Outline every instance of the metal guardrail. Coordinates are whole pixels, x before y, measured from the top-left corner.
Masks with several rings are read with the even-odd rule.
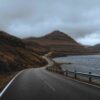
[[[100,83],[100,77],[99,75],[93,75],[92,72],[86,73],[77,72],[76,70],[74,71],[68,71],[70,70],[63,71],[59,69],[51,67],[49,67],[46,69],[52,72],[55,72],[66,76],[75,78],[76,79],[82,79],[82,77],[84,77],[88,79],[86,80],[90,83],[92,83],[94,79],[99,79],[99,81],[96,83]]]

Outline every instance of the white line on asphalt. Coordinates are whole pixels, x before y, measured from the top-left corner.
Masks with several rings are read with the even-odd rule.
[[[45,80],[45,84],[51,89],[55,92],[56,91],[54,87],[53,87],[46,81]]]
[[[20,72],[7,84],[0,94],[0,98],[1,98],[8,88],[17,77],[21,74],[24,70]]]
[[[8,88],[12,83],[22,72],[26,70],[26,69],[21,71],[16,75],[15,76],[5,87],[0,93],[0,98],[1,98]],[[48,59],[44,57],[46,60]],[[48,63],[47,67],[49,65]],[[49,87],[51,86],[49,85],[48,85]],[[53,87],[52,89],[54,90]]]

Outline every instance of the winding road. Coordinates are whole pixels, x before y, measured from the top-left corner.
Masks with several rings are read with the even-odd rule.
[[[50,72],[45,70],[45,67],[42,68],[30,69],[25,70],[17,76],[10,86],[7,89],[2,96],[0,100],[100,100],[100,88],[95,87],[91,85],[86,84],[76,81],[64,76],[54,73]],[[48,62],[50,62],[49,60]],[[52,66],[52,63],[51,64]]]

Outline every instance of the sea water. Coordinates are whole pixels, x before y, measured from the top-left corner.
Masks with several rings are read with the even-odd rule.
[[[90,55],[82,56],[84,55],[80,56],[71,56],[63,57],[55,58],[54,60],[57,62],[61,63],[65,63],[66,64],[62,64],[61,67],[63,70],[75,71],[76,70],[78,72],[87,73],[92,72],[92,74],[99,75],[100,75],[100,55]]]

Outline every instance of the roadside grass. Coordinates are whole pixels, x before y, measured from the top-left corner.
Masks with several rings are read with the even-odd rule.
[[[11,80],[18,72],[15,72],[11,74],[1,74],[0,77],[0,93],[3,89]]]

